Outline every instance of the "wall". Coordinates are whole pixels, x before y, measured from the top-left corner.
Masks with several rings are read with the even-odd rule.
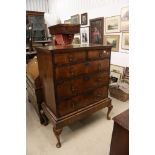
[[[45,12],[49,12],[48,4],[48,0],[26,0],[26,10],[31,11],[36,11]]]
[[[111,16],[120,15],[121,9],[123,7],[125,7],[129,5],[129,4],[128,0],[49,0],[49,12],[52,14],[56,14],[60,19],[62,23],[66,20],[70,18],[70,16],[77,14],[81,14],[87,12],[88,14],[88,20],[91,19],[99,17],[109,17]],[[121,39],[122,33],[114,33],[116,34],[120,34],[120,39],[119,52],[112,52],[111,63],[114,64],[122,66],[129,66],[129,52],[130,51],[121,49]]]

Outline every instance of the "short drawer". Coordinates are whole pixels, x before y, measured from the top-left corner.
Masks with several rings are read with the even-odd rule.
[[[58,54],[55,54],[54,57],[54,63],[58,65],[67,64],[75,63],[80,62],[81,62],[85,61],[86,57],[86,52],[82,51],[84,52],[74,52],[66,53],[60,54],[62,53]]]
[[[99,59],[108,57],[109,59],[110,55],[110,51],[106,50],[95,50],[93,51],[88,51],[88,59]]]

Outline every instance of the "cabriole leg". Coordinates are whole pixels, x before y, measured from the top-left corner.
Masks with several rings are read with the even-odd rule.
[[[62,129],[57,129],[54,127],[53,126],[53,131],[58,141],[58,143],[56,145],[57,148],[60,148],[61,147],[60,136],[60,135],[62,131]]]
[[[110,120],[111,118],[109,115],[113,107],[111,104],[110,106],[108,106],[107,119]]]

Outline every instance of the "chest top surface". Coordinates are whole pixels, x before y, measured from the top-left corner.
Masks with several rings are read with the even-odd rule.
[[[112,46],[105,46],[101,44],[74,44],[70,45],[64,45],[66,46],[61,45],[53,46],[37,47],[36,49],[40,51],[41,48],[41,51],[48,52],[59,53],[59,52],[61,53],[67,51],[65,52],[71,51],[86,50],[91,50],[89,49],[94,50],[101,50],[106,49],[111,50]]]

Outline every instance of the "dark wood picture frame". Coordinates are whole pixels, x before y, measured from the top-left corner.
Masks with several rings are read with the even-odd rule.
[[[104,17],[99,17],[101,18],[90,19],[90,36],[89,34],[90,38],[90,43],[97,44],[103,44],[104,29]]]
[[[87,13],[83,13],[82,15],[81,13],[81,25],[87,25],[88,21],[88,14]]]

